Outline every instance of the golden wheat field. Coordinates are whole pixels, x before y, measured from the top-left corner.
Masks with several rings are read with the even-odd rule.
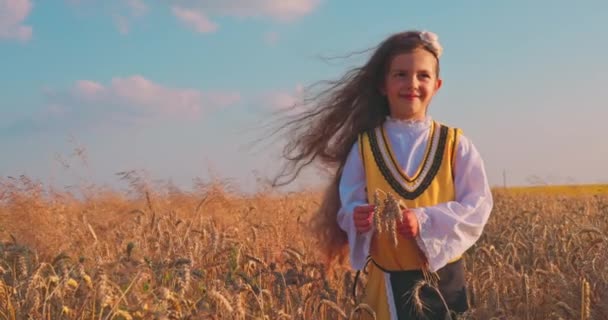
[[[135,182],[129,192],[108,191],[98,187],[83,188],[85,199],[73,197],[69,192],[48,189],[26,177],[0,179],[0,319],[355,319],[367,309],[358,303],[366,279],[363,272],[356,298],[352,296],[354,273],[347,265],[329,272],[317,258],[313,239],[306,232],[307,219],[319,204],[319,194],[308,192],[281,194],[265,191],[247,197],[232,191],[223,184],[197,184],[194,192],[184,192],[170,185],[151,189]],[[465,315],[466,319],[608,319],[608,194],[515,193],[496,189],[493,215],[481,239],[465,256],[472,310]]]
[[[608,184],[588,184],[584,185],[546,185],[527,187],[511,187],[507,190],[512,193],[525,194],[542,194],[565,195],[587,195],[604,194],[608,194]]]

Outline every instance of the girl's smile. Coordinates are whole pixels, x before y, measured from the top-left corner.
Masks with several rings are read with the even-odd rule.
[[[432,98],[440,87],[442,82],[437,75],[437,61],[434,55],[425,50],[418,49],[411,52],[398,54],[393,57],[386,75],[383,88],[381,88],[381,93],[386,96],[388,103],[391,117],[405,119],[423,119],[426,114],[426,110]]]

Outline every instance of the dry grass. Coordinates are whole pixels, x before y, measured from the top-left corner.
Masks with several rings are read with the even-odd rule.
[[[371,314],[371,310],[351,297],[353,273],[345,267],[330,273],[316,259],[314,243],[304,231],[308,217],[318,205],[318,195],[313,193],[279,195],[266,192],[248,197],[232,194],[219,185],[202,185],[193,193],[185,193],[171,186],[149,190],[139,184],[132,196],[90,188],[86,200],[79,200],[67,193],[48,190],[25,177],[0,180],[0,319],[198,319],[357,319],[360,314]],[[495,191],[496,206],[488,226],[479,243],[465,255],[467,272],[473,309],[465,318],[472,319],[608,319],[608,195],[533,195]],[[356,292],[361,294],[365,278],[364,274]]]
[[[528,187],[510,187],[508,190],[509,192],[517,194],[541,194],[564,195],[585,195],[604,194],[608,195],[608,184],[587,184],[585,185],[544,185]]]

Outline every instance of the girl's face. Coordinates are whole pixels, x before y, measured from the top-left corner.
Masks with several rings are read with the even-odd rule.
[[[424,119],[426,113],[426,109],[432,98],[441,86],[442,82],[436,75],[437,61],[433,54],[423,49],[417,49],[412,52],[400,54],[396,55],[392,60],[384,81],[384,85],[381,89],[381,93],[386,96],[388,101],[391,117],[395,118],[417,120]]]

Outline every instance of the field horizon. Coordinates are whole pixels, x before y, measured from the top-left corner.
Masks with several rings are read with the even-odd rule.
[[[355,274],[347,263],[328,269],[320,262],[315,241],[307,231],[307,221],[320,202],[320,193],[312,191],[282,193],[268,189],[246,196],[221,183],[198,183],[192,192],[185,192],[169,184],[152,189],[138,176],[125,177],[130,189],[121,192],[89,186],[81,189],[82,199],[66,191],[52,190],[23,176],[18,179],[0,179],[0,319],[40,318],[69,319],[362,319],[366,309],[359,303],[365,281],[364,273],[354,298],[351,293]],[[496,204],[487,227],[478,243],[464,255],[471,309],[464,319],[603,319],[608,317],[608,309],[602,302],[608,298],[608,198],[604,184],[573,187],[545,187],[544,192],[533,192],[528,189],[493,189]]]

